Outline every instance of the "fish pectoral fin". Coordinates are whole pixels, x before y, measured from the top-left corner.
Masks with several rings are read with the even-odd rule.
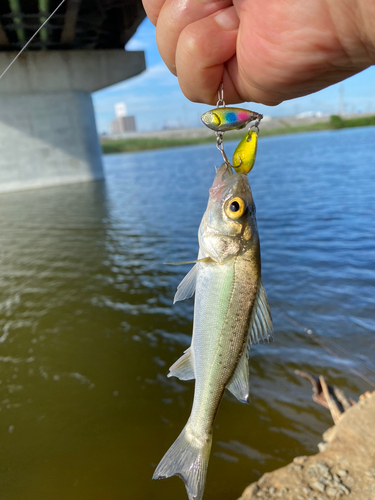
[[[267,299],[266,293],[261,281],[260,282],[253,309],[253,311],[250,322],[248,337],[249,350],[251,345],[252,344],[256,344],[260,342],[269,341],[273,341],[273,328],[270,310]]]
[[[195,373],[191,353],[191,348],[189,347],[179,359],[171,366],[169,370],[168,377],[174,376],[182,380],[190,380],[195,379]]]
[[[197,275],[197,266],[196,263],[193,267],[182,280],[178,286],[174,299],[173,303],[187,299],[193,296],[195,292]]]
[[[226,387],[240,402],[245,403],[249,403],[249,391],[250,393],[249,378],[248,355],[246,348],[241,357],[238,365],[234,374],[229,382]]]
[[[166,262],[163,264],[172,265],[178,265],[191,264],[195,264],[199,262],[204,263],[208,263],[215,262],[210,258],[212,257],[206,257],[204,258],[191,261],[173,262]]]

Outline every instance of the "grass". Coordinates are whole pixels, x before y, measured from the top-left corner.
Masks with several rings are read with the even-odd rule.
[[[356,127],[367,126],[371,126],[375,125],[375,116],[371,116],[361,117],[357,118],[343,119],[339,116],[335,115],[330,116],[330,121],[332,128],[336,129]]]
[[[112,140],[105,140],[101,142],[103,153],[108,154],[108,153],[131,152],[164,148],[192,145],[211,142],[213,141],[213,137],[189,138],[149,138],[131,138]]]
[[[206,136],[198,138],[139,138],[130,138],[114,140],[110,140],[106,139],[101,141],[102,149],[104,154],[141,151],[199,144],[213,142],[214,136]],[[336,115],[332,115],[329,122],[319,122],[307,125],[290,126],[286,124],[282,127],[268,130],[261,130],[261,137],[287,134],[291,134],[315,131],[331,130],[354,127],[375,125],[375,116],[370,116],[355,118],[344,119]],[[228,140],[242,139],[243,131],[231,134],[228,138]]]

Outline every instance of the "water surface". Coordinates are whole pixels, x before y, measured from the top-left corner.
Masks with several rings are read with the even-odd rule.
[[[106,181],[0,195],[0,492],[3,500],[87,500],[173,500],[186,497],[183,485],[177,477],[163,482],[150,481],[154,469],[189,417],[194,384],[166,378],[168,368],[190,344],[193,308],[192,299],[171,307],[175,288],[190,266],[167,266],[162,262],[194,259],[197,253],[197,230],[220,155],[213,145],[107,156],[105,160]],[[261,239],[263,279],[274,317],[275,343],[255,347],[251,353],[251,405],[240,405],[229,393],[225,396],[217,420],[204,500],[239,498],[245,486],[259,477],[262,473],[284,465],[297,455],[316,453],[321,433],[332,424],[329,412],[312,402],[310,384],[293,373],[296,368],[323,375],[354,398],[371,387],[349,368],[364,372],[361,363],[346,357],[339,359],[327,353],[288,318],[315,330],[368,363],[374,363],[375,341],[375,208],[375,127],[261,139],[255,169],[250,175]],[[230,155],[236,144],[228,143],[226,148]]]

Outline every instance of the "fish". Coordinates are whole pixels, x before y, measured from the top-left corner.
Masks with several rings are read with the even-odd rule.
[[[237,146],[233,154],[232,165],[236,172],[242,172],[246,174],[250,172],[255,162],[257,149],[258,134],[253,130],[249,130]]]
[[[202,122],[209,128],[217,132],[223,132],[231,130],[240,129],[244,128],[249,122],[256,120],[259,122],[263,117],[261,114],[241,108],[229,107],[218,107],[204,113],[201,117]]]
[[[168,377],[174,376],[184,381],[195,379],[194,399],[190,416],[183,430],[161,460],[154,473],[153,479],[163,479],[176,475],[184,481],[189,500],[202,500],[211,448],[214,420],[226,388],[240,401],[247,404],[249,400],[249,370],[248,363],[250,346],[259,342],[273,339],[272,319],[265,291],[261,279],[260,245],[257,227],[255,207],[247,175],[243,173],[233,173],[231,166],[224,162],[216,173],[209,195],[208,204],[198,230],[199,252],[194,266],[179,284],[173,303],[189,298],[195,294],[192,344],[177,361],[170,367]]]

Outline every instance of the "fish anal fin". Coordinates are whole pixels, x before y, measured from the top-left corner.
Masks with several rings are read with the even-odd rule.
[[[226,387],[240,402],[245,403],[249,403],[249,394],[250,390],[249,383],[249,378],[248,357],[246,349],[245,349],[241,357],[238,365],[234,374],[229,382]]]
[[[168,377],[174,376],[182,380],[191,380],[195,378],[195,373],[191,353],[191,348],[188,348],[182,356],[171,366],[169,370]]]
[[[175,294],[173,303],[184,300],[193,296],[195,292],[197,273],[197,265],[195,264],[191,270],[185,276],[180,283],[177,288],[176,294]]]

